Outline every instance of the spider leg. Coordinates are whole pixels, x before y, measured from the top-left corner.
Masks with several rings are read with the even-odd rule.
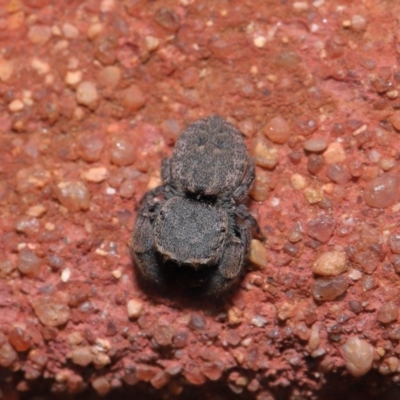
[[[240,201],[244,199],[248,193],[252,183],[255,177],[255,168],[253,163],[250,159],[248,162],[248,167],[246,171],[242,181],[232,194],[232,198],[236,201]]]
[[[157,255],[154,249],[153,229],[152,224],[158,209],[160,208],[160,202],[154,199],[151,199],[142,204],[138,211],[136,220],[130,245],[131,253],[137,267],[144,279],[156,283],[160,283],[160,278]]]
[[[169,158],[165,158],[162,160],[161,171],[161,175],[164,185],[170,183],[172,179],[171,178],[171,173],[170,160]]]
[[[140,205],[140,209],[146,204],[152,201],[158,202],[154,199],[157,197],[161,195],[165,197],[169,192],[170,191],[167,185],[160,185],[149,191],[142,197],[139,203]]]
[[[155,198],[155,197],[162,196],[166,199],[170,198],[171,195],[175,195],[179,193],[175,187],[171,183],[172,180],[170,166],[170,159],[166,158],[162,160],[161,175],[163,182],[163,184],[154,188],[146,193],[141,199],[139,204],[141,205]]]
[[[251,228],[253,232],[255,237],[261,240],[265,240],[265,238],[261,231],[261,230],[258,223],[254,217],[251,214],[246,206],[242,204],[240,204],[235,208],[235,212],[236,216],[243,220],[247,225],[247,226]]]
[[[217,269],[209,281],[206,288],[206,294],[212,295],[224,292],[232,286],[239,279],[242,274],[248,251],[251,236],[248,227],[244,225],[238,226],[238,232],[232,232],[230,240],[221,259]]]

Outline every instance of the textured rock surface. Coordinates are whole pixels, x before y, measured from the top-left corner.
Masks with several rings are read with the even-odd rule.
[[[398,2],[319,0],[313,1],[115,0],[52,2],[48,0],[2,0],[0,8],[0,399],[18,399],[80,397],[130,398],[251,399],[390,399],[399,397],[400,283],[400,97]],[[260,224],[266,241],[253,240],[248,271],[240,285],[228,296],[211,300],[183,298],[180,293],[156,292],[139,285],[127,247],[140,197],[160,183],[160,160],[170,154],[173,143],[186,124],[216,112],[240,128],[256,164],[256,177],[248,204]]]

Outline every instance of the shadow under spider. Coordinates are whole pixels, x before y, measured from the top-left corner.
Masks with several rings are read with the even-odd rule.
[[[206,289],[207,281],[212,273],[212,269],[218,267],[206,267],[196,271],[190,266],[177,266],[168,262],[163,265],[164,269],[161,276],[163,284],[157,285],[144,279],[134,265],[133,266],[135,271],[134,276],[140,288],[149,299],[155,303],[163,304],[176,309],[196,311],[201,310],[207,310],[213,313],[221,313],[226,311],[224,306],[239,288],[242,277],[233,285],[227,291],[213,295],[205,295]]]

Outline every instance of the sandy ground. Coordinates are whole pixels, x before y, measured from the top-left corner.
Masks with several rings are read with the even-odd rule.
[[[136,395],[145,398],[273,399],[393,399],[399,397],[400,346],[399,299],[400,271],[400,111],[399,24],[400,3],[390,1],[194,0],[104,0],[98,1],[0,0],[0,399],[57,398]],[[175,292],[151,290],[140,285],[127,248],[139,201],[146,191],[160,184],[160,163],[169,154],[178,135],[189,123],[213,113],[223,116],[242,132],[256,164],[256,179],[247,202],[267,241],[253,241],[248,268],[240,286],[226,296],[209,300],[184,297]]]

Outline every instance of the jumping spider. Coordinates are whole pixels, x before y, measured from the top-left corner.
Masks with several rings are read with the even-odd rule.
[[[205,294],[218,294],[231,287],[239,278],[243,271],[249,247],[252,227],[259,231],[258,224],[249,212],[246,206],[240,203],[247,195],[254,176],[254,164],[248,155],[241,133],[219,116],[212,116],[196,122],[186,128],[177,141],[171,158],[163,160],[161,173],[163,184],[149,192],[142,199],[133,232],[131,247],[133,258],[144,279],[162,286],[177,284],[192,289],[197,288]]]

